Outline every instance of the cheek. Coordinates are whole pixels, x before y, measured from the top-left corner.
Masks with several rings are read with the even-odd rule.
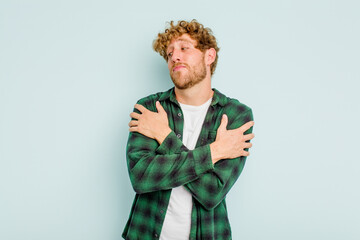
[[[172,65],[171,61],[168,61],[168,66],[169,72],[171,70],[172,66]]]
[[[196,53],[191,59],[192,62],[198,64],[204,61],[204,55],[202,54]]]

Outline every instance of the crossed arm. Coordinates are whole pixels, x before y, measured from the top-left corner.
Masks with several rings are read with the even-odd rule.
[[[130,121],[130,136],[127,153],[130,177],[134,188],[137,193],[144,193],[159,190],[169,189],[177,186],[184,185],[192,194],[205,208],[210,209],[216,206],[220,203],[235,182],[242,170],[245,162],[245,158],[250,154],[246,150],[252,146],[248,141],[255,136],[252,134],[244,134],[253,125],[252,120],[239,127],[238,124],[244,122],[244,119],[252,119],[251,110],[241,114],[228,125],[228,120],[226,115],[223,116],[221,123],[216,133],[216,140],[210,144],[199,147],[193,150],[188,150],[175,135],[168,125],[167,115],[165,111],[157,101],[156,106],[158,112],[153,112],[138,104],[134,106],[140,113],[133,112],[129,115],[135,120]],[[141,141],[147,139],[143,144],[137,144],[136,141]],[[219,161],[222,159],[232,159],[230,160]]]
[[[254,137],[254,134],[243,134],[254,125],[253,121],[248,122],[236,129],[231,130],[227,130],[228,119],[225,113],[222,117],[221,123],[217,131],[216,140],[210,146],[213,165],[221,159],[230,159],[242,156],[249,156],[249,152],[244,150],[252,147],[252,143],[248,142],[250,140]],[[129,116],[135,119],[129,122],[129,132],[138,132],[148,137],[156,140],[160,145],[171,131],[168,122],[167,114],[159,102],[157,100],[156,105],[158,112],[153,112],[147,109],[143,106],[137,103],[135,106],[141,113],[132,112]]]

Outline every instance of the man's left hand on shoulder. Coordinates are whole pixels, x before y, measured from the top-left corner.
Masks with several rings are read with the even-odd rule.
[[[140,113],[132,112],[129,116],[134,119],[129,122],[129,132],[137,132],[143,135],[156,140],[160,145],[172,130],[169,128],[167,113],[161,105],[159,101],[156,101],[156,107],[158,112],[153,112],[149,110],[143,106],[139,104],[135,104],[135,108],[140,111]]]

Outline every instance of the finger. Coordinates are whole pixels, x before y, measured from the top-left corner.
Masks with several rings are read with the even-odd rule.
[[[247,151],[242,151],[242,154],[240,155],[245,156],[249,156],[251,154]]]
[[[226,114],[223,114],[220,125],[218,129],[218,131],[221,130],[221,131],[225,131],[228,123],[228,118]]]
[[[252,133],[248,134],[247,134],[243,136],[244,140],[246,141],[250,140],[254,138],[254,134]]]
[[[142,114],[144,112],[147,111],[149,110],[147,109],[143,106],[139,104],[135,104],[134,108],[138,109]]]
[[[128,126],[131,127],[138,126],[138,121],[133,120],[129,122]]]
[[[241,132],[244,132],[251,128],[254,124],[254,122],[252,121],[250,121],[242,125],[239,129]]]
[[[251,148],[252,147],[252,143],[244,143],[244,148]]]
[[[156,106],[158,113],[164,113],[165,111],[163,107],[162,106],[159,101],[156,101]]]
[[[138,132],[138,127],[130,127],[129,130],[131,132]]]
[[[132,112],[130,115],[131,118],[138,119],[140,118],[141,114],[135,113],[137,112]]]

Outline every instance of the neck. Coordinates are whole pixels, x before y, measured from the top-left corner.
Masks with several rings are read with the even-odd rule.
[[[213,95],[213,91],[211,87],[211,81],[210,77],[209,77],[204,79],[204,80],[188,89],[179,89],[175,87],[175,93],[177,101],[184,104],[188,105],[199,106],[203,104],[210,99]]]

